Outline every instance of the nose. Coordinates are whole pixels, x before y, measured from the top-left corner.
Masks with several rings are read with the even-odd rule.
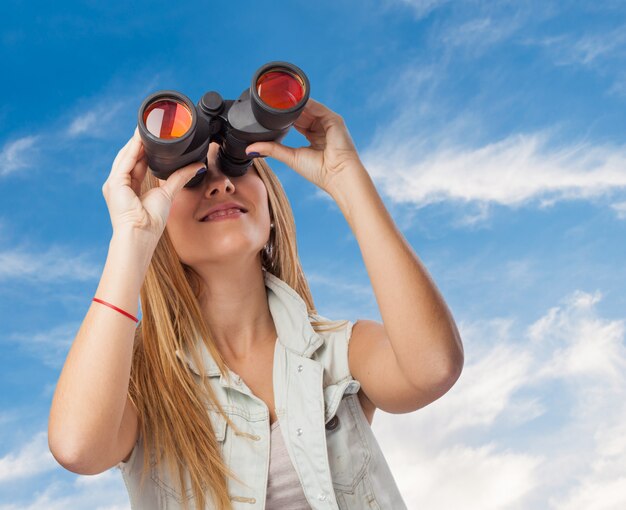
[[[207,196],[212,196],[216,193],[222,192],[223,193],[230,193],[234,192],[235,188],[233,183],[228,176],[219,170],[213,169],[208,169],[205,178],[206,185],[205,194]]]

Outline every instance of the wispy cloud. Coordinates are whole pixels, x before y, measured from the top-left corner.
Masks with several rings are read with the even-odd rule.
[[[480,56],[489,48],[502,44],[528,25],[529,21],[533,18],[531,13],[520,10],[509,12],[494,12],[484,8],[483,11],[473,15],[472,19],[467,20],[465,16],[459,21],[454,20],[444,28],[435,32],[434,40],[440,45],[455,51],[460,51],[467,55]]]
[[[100,100],[100,102],[88,110],[77,114],[71,121],[66,133],[69,137],[86,136],[94,138],[108,135],[117,128],[116,121],[119,123],[120,113],[123,109],[130,109],[132,101],[119,98],[106,98]]]
[[[615,203],[610,206],[616,211],[618,219],[626,219],[626,201],[623,202]]]
[[[500,40],[512,31],[512,27],[495,23],[491,18],[486,17],[471,20],[464,23],[459,26],[455,26],[453,30],[447,31],[441,35],[442,41],[447,44],[453,46],[462,46],[478,44],[491,44]]]
[[[148,79],[141,75],[129,90],[128,81],[119,82],[119,78],[115,79],[105,91],[92,96],[78,99],[71,105],[64,109],[65,113],[49,124],[41,126],[33,134],[5,142],[0,154],[0,179],[15,172],[35,165],[34,155],[37,154],[37,164],[57,167],[65,165],[69,155],[81,155],[87,152],[89,161],[94,160],[93,147],[85,148],[83,144],[77,142],[81,139],[110,140],[119,140],[119,133],[128,130],[128,136],[132,136],[132,126],[135,121],[137,109],[144,97],[153,90],[160,76],[154,76]]]
[[[450,0],[390,0],[393,2],[398,2],[410,6],[413,10],[417,19],[423,18],[435,10],[450,2]]]
[[[29,251],[23,248],[16,248],[0,251],[0,281],[17,280],[39,283],[48,283],[60,281],[88,281],[96,278],[101,274],[102,268],[88,260],[87,255],[76,254],[67,249],[56,246],[50,246],[40,253]]]
[[[626,57],[626,24],[611,30],[605,30],[581,35],[577,33],[567,33],[542,37],[532,41],[528,40],[528,44],[534,44],[544,47],[552,57],[557,65],[577,65],[590,66],[608,60]]]
[[[21,169],[28,168],[31,164],[32,154],[35,150],[35,144],[38,140],[38,136],[26,136],[5,144],[0,153],[0,177],[4,177]]]
[[[69,323],[54,327],[50,330],[42,331],[38,332],[34,331],[30,331],[22,333],[14,332],[6,336],[3,342],[12,342],[16,344],[21,348],[40,360],[46,365],[55,369],[60,369],[64,362],[72,342],[76,335],[80,326],[78,323]]]
[[[114,79],[105,90],[93,96],[81,98],[69,110],[68,118],[63,120],[68,127],[62,134],[70,139],[81,137],[107,139],[111,138],[113,134],[118,133],[128,125],[129,118],[135,120],[140,103],[148,94],[152,92],[162,78],[162,74],[158,73],[147,78],[145,74],[141,75],[129,89],[127,80]]]

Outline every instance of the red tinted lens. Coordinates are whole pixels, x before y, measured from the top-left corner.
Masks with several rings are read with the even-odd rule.
[[[143,116],[144,123],[148,131],[158,138],[167,139],[179,138],[190,130],[192,123],[192,114],[186,105],[175,100],[171,99],[160,99],[149,105],[145,110]]]
[[[299,103],[304,95],[304,83],[298,76],[285,71],[269,71],[259,77],[256,84],[257,88],[257,92],[262,101],[269,106],[276,109],[290,109]]]

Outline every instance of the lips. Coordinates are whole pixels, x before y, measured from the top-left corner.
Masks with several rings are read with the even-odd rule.
[[[207,211],[202,217],[199,221],[203,222],[208,220],[210,216],[216,213],[220,213],[217,217],[222,216],[226,216],[233,213],[235,211],[242,213],[247,213],[247,209],[244,208],[241,204],[234,202],[228,202],[215,206]]]
[[[201,220],[203,222],[222,217],[230,216],[234,214],[244,213],[246,212],[239,208],[231,208],[227,209],[223,209],[214,212],[208,215]]]

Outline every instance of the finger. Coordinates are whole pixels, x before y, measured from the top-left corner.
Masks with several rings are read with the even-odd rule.
[[[293,126],[295,130],[302,134],[303,135],[308,138],[310,135],[314,133],[314,130],[300,126],[299,126],[295,124]]]
[[[143,145],[141,138],[137,129],[136,128],[133,136],[129,142],[127,149],[122,159],[121,163],[129,167],[129,172],[133,168],[136,163],[141,156]]]
[[[164,181],[160,179],[160,187],[164,189],[172,201],[175,196],[184,186],[187,183],[202,169],[207,169],[203,162],[195,162],[186,166],[176,170]]]
[[[112,170],[116,167],[118,166],[119,162],[124,156],[126,152],[128,147],[132,141],[132,136],[118,152],[113,162],[112,169]]]
[[[118,153],[118,160],[125,156],[128,151],[129,147],[133,144],[134,139],[138,137],[138,128],[136,128],[133,134],[126,143],[120,150]]]
[[[316,117],[328,116],[337,115],[337,113],[332,110],[324,104],[317,101],[312,98],[309,98],[302,112],[308,112],[311,116]]]
[[[332,125],[341,123],[343,119],[338,114],[322,104],[310,98],[302,112],[294,124],[294,127],[303,129],[309,132],[326,132]]]
[[[141,190],[141,186],[147,172],[148,166],[146,158],[145,157],[138,160],[138,161],[133,169],[130,174],[131,178],[131,187],[135,193],[139,196]]]
[[[277,142],[258,142],[248,146],[246,149],[246,154],[257,153],[265,156],[269,156],[280,161],[293,168],[294,168],[297,156],[296,149],[289,147]]]
[[[143,145],[138,130],[136,129],[133,135],[118,155],[119,159],[112,169],[112,174],[118,177],[120,177],[131,172],[138,160],[142,155]]]

